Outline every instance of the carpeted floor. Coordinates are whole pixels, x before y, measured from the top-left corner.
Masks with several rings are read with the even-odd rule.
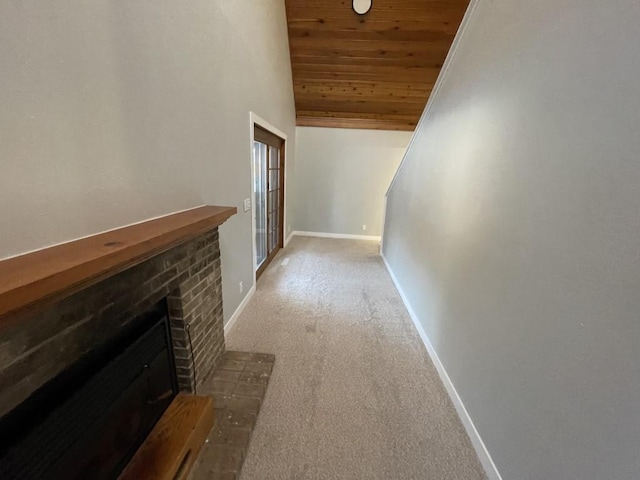
[[[374,242],[294,237],[286,250],[282,251],[259,280],[257,291],[227,338],[228,349],[274,353],[276,359],[270,383],[241,475],[241,480],[326,479],[393,479],[468,480],[485,479],[484,473],[461,423],[378,254],[378,244]]]

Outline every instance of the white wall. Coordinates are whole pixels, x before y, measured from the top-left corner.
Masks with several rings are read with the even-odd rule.
[[[297,127],[296,197],[296,218],[295,229],[299,231],[376,236],[381,236],[384,195],[401,160],[411,136],[411,132],[328,128]],[[367,231],[362,231],[362,224],[367,225]]]
[[[221,228],[225,313],[228,319],[253,281],[250,214],[241,213],[242,200],[251,193],[249,123],[250,109],[289,135],[288,161],[291,168],[295,154],[295,118],[284,4],[281,0],[246,2],[231,0],[177,2],[164,0],[76,2],[68,0],[40,1],[0,2],[0,258],[6,257],[202,204],[236,205],[240,212]],[[247,287],[244,294],[238,293],[239,280]],[[292,168],[287,177],[293,181]]]
[[[432,99],[389,196],[383,252],[432,343],[497,466],[505,480],[630,480],[640,478],[640,134],[640,5],[634,0],[607,2],[592,0],[480,0],[436,95]]]

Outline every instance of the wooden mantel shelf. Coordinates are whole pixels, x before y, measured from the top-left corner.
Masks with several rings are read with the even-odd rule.
[[[0,261],[0,326],[4,325],[11,314],[20,312],[37,304],[58,300],[120,272],[209,231],[221,224],[238,211],[235,207],[204,206],[70,242],[5,260]]]

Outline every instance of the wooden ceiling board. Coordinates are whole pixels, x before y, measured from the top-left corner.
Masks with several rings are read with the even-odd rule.
[[[424,42],[447,40],[451,42],[456,32],[440,31],[408,30],[403,30],[397,29],[392,26],[383,27],[379,30],[349,29],[333,30],[325,28],[316,28],[318,23],[313,23],[309,26],[305,26],[289,25],[289,34],[291,38],[295,38],[306,39],[310,41],[320,39],[339,39],[355,41],[401,41]]]
[[[440,66],[431,68],[407,67],[402,69],[400,80],[399,79],[399,69],[396,67],[372,67],[352,65],[332,65],[330,69],[325,65],[303,64],[298,64],[296,69],[293,73],[294,84],[298,80],[302,82],[333,80],[337,82],[352,81],[390,83],[399,83],[403,81],[410,84],[419,84],[428,83],[434,85],[440,72]]]
[[[391,100],[400,98],[409,101],[413,99],[420,102],[427,97],[433,86],[425,84],[420,84],[421,88],[413,87],[404,87],[405,84],[398,85],[390,83],[344,82],[337,81],[328,86],[326,83],[318,83],[311,81],[305,83],[300,86],[296,85],[293,92],[297,95],[320,95],[322,98],[334,96],[345,96],[354,98],[383,97]]]
[[[391,114],[369,113],[355,113],[351,112],[347,113],[341,112],[316,112],[304,110],[300,110],[301,116],[306,117],[315,116],[313,117],[332,118],[339,118],[353,120],[363,119],[370,120],[379,120],[383,118],[387,118],[399,122],[405,122],[412,119],[412,115],[402,114]]]
[[[290,50],[298,125],[350,128],[364,128],[406,130],[414,129],[432,90],[468,4],[468,0],[374,0],[371,11],[361,17],[353,11],[351,0],[285,0],[287,16]]]
[[[322,127],[333,128],[348,128],[378,130],[387,130],[408,131],[413,130],[413,118],[406,121],[386,119],[382,123],[380,120],[356,118],[328,117],[323,117],[303,116],[298,118],[297,126],[304,126]]]
[[[398,115],[415,115],[417,119],[425,107],[420,104],[393,103],[381,101],[365,101],[351,100],[347,101],[340,99],[322,99],[318,101],[310,101],[305,99],[300,101],[296,101],[296,110],[323,112],[337,112],[357,114],[366,114],[374,112],[380,115],[385,115],[389,114]]]

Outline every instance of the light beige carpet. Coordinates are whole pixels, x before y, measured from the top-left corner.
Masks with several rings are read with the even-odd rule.
[[[275,353],[276,361],[267,393],[241,474],[241,480],[322,479],[394,479],[469,480],[484,479],[485,475],[455,410],[382,262],[375,242],[294,237],[287,248],[280,253],[258,282],[257,291],[227,338],[227,348],[235,350]]]

